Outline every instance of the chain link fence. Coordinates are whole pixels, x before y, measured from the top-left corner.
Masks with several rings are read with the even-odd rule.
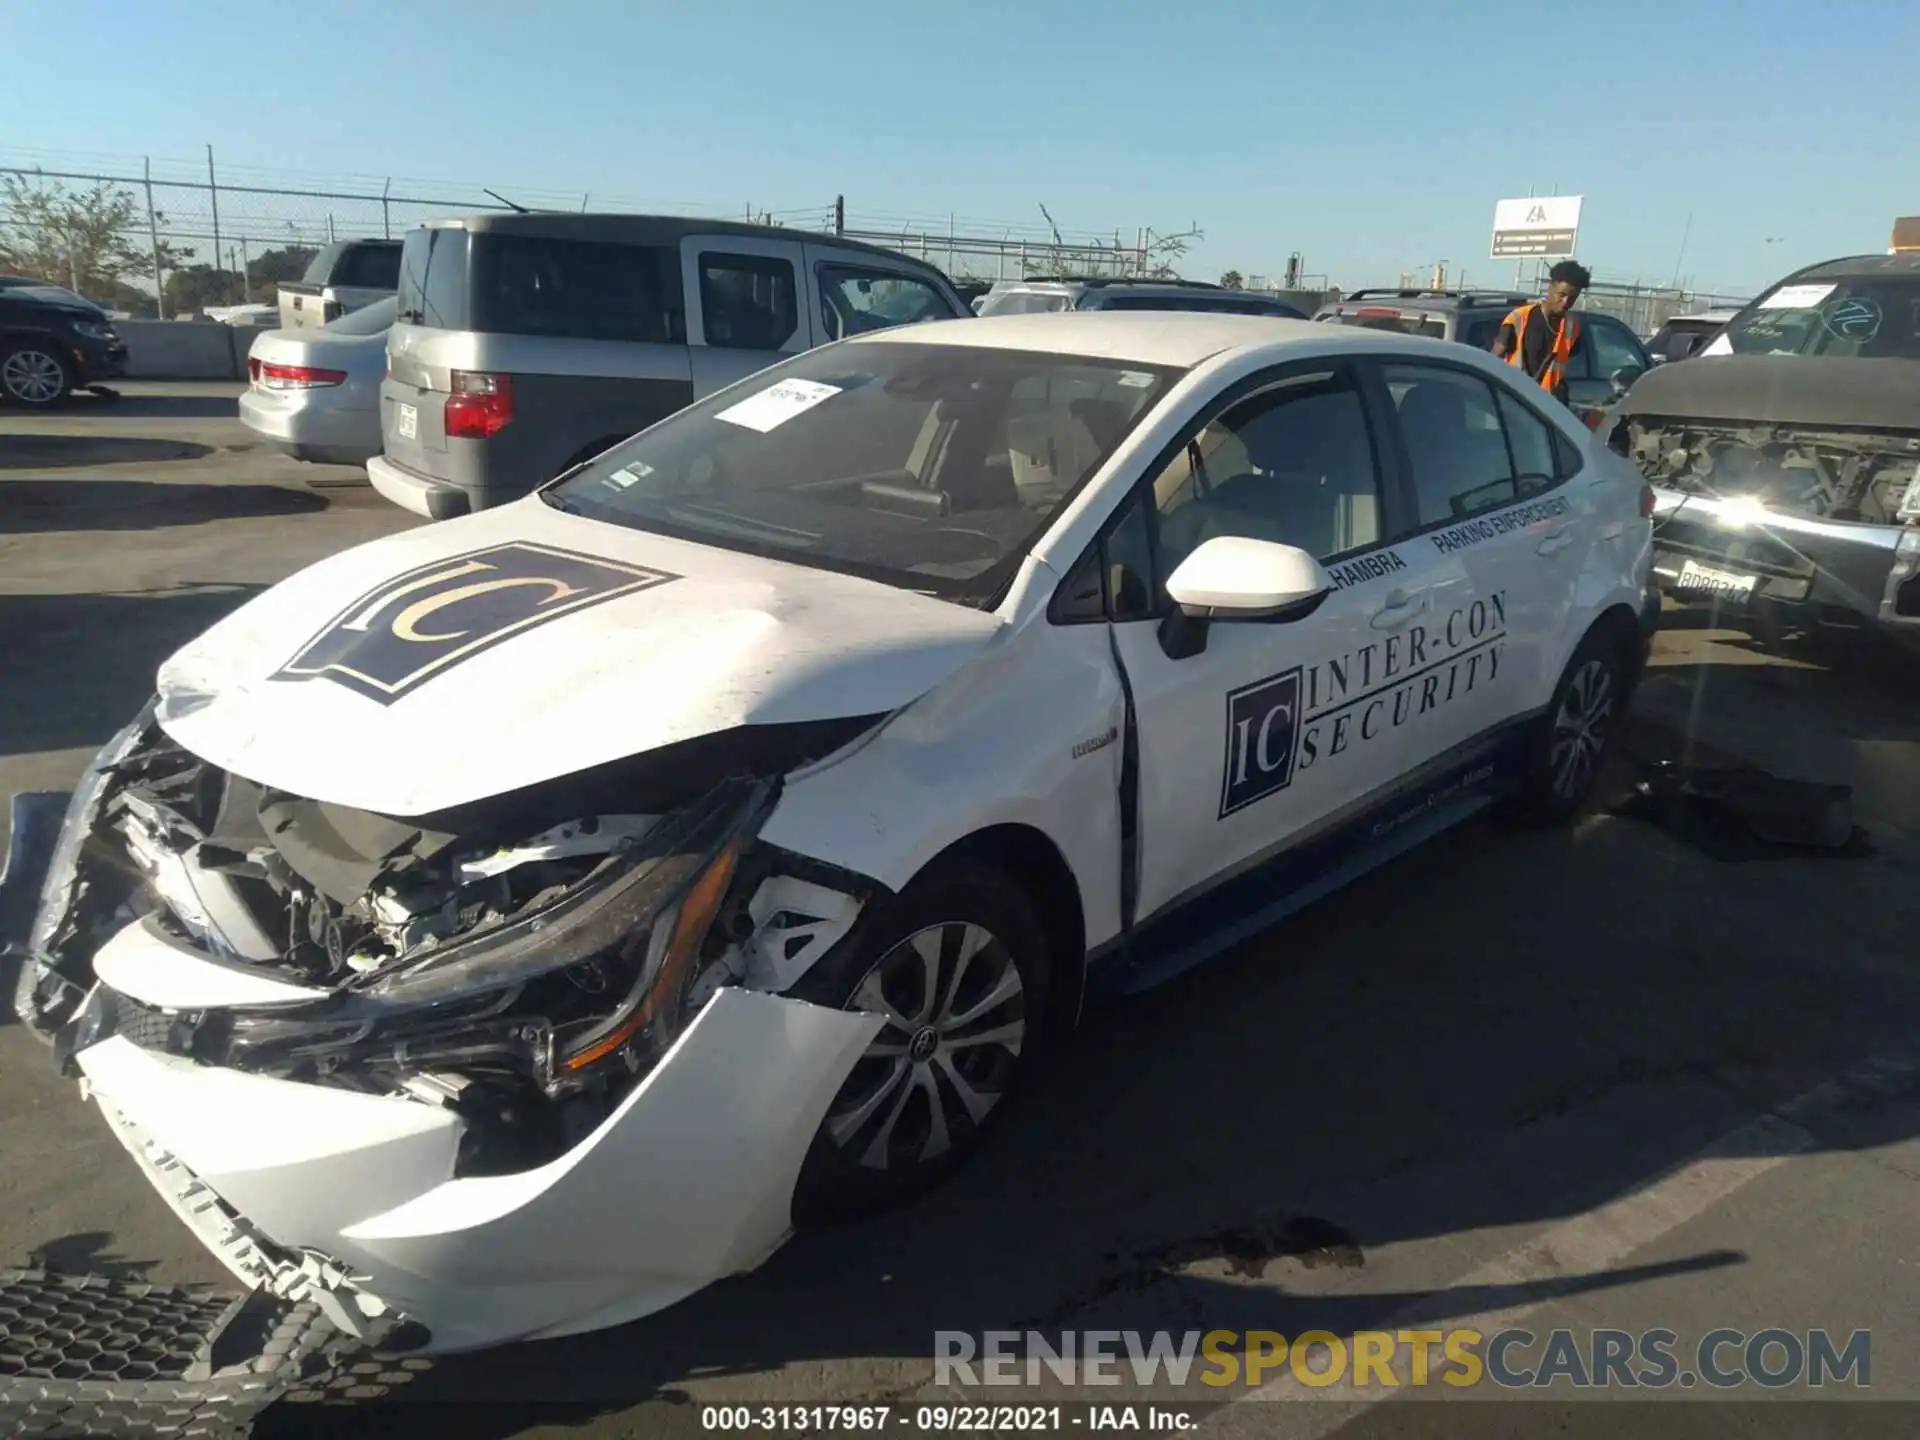
[[[58,154],[28,165],[24,156],[0,153],[0,219],[0,269],[41,275],[133,313],[192,314],[211,306],[273,301],[275,282],[298,278],[316,249],[340,239],[395,238],[431,218],[515,209],[673,214],[780,225],[869,241],[926,260],[959,279],[1000,279],[1042,272],[1123,275],[1167,272],[1198,231],[1170,234],[1141,227],[1130,234],[1061,231],[1051,223],[1009,224],[950,215],[935,218],[849,211],[844,199],[796,207],[733,205],[516,188],[498,193],[483,186],[362,176],[310,176],[216,164],[210,151],[205,164]]]
[[[1608,314],[1621,320],[1643,337],[1649,337],[1672,317],[1714,310],[1738,310],[1752,298],[1672,286],[1648,286],[1596,280],[1582,296],[1579,308]]]

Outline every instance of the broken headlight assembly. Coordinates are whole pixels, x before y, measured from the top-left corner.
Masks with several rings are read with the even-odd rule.
[[[429,1073],[454,1096],[477,1081],[530,1082],[549,1099],[618,1087],[650,1068],[698,1011],[710,967],[706,951],[743,853],[772,807],[772,782],[730,780],[624,841],[578,882],[555,890],[513,917],[346,981],[328,999],[290,1009],[210,1013],[189,1047],[200,1059],[297,1079],[323,1079],[388,1092]]]

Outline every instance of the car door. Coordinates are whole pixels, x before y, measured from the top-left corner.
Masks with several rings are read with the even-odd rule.
[[[1595,534],[1588,508],[1566,481],[1580,467],[1579,449],[1546,417],[1539,388],[1442,361],[1395,360],[1383,364],[1379,375],[1392,401],[1395,438],[1411,480],[1419,534],[1404,547],[1448,566],[1448,575],[1431,592],[1448,598],[1431,620],[1451,652],[1478,657],[1449,689],[1449,701],[1438,725],[1451,745],[1464,745],[1500,730],[1536,703],[1557,678],[1560,645],[1575,598],[1575,586]]]
[[[1609,407],[1617,397],[1613,377],[1625,370],[1634,378],[1651,368],[1652,360],[1638,338],[1623,322],[1604,314],[1586,312],[1581,315],[1581,335],[1568,369],[1568,404],[1576,410]]]
[[[695,398],[701,398],[818,343],[813,316],[816,308],[800,242],[751,236],[687,236],[680,242]]]
[[[1398,506],[1390,458],[1357,365],[1317,360],[1266,372],[1230,391],[1156,461],[1110,531],[1102,557],[1111,604],[1113,645],[1133,703],[1137,806],[1134,918],[1180,924],[1185,905],[1338,821],[1419,762],[1428,745],[1417,723],[1428,638],[1404,624],[1434,602],[1424,597],[1435,567],[1410,564],[1391,542]],[[1294,544],[1323,560],[1335,587],[1309,616],[1286,622],[1209,622],[1197,654],[1172,643],[1164,580],[1198,545],[1223,534]]]

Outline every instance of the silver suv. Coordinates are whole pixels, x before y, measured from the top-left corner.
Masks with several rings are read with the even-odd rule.
[[[1145,310],[1266,315],[1281,318],[1306,319],[1305,313],[1282,300],[1257,292],[1230,290],[1205,282],[1161,279],[1154,280],[1104,277],[1032,277],[1023,280],[998,282],[975,306],[980,317],[1076,310]]]
[[[419,515],[441,519],[507,503],[695,401],[787,357],[831,341],[896,325],[969,316],[968,308],[940,270],[896,253],[834,236],[712,220],[607,214],[520,213],[436,221],[412,232],[405,241],[380,404],[384,453],[367,463],[369,479],[382,495]]]

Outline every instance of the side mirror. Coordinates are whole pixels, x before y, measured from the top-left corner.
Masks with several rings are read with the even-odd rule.
[[[1610,376],[1610,383],[1616,397],[1624,395],[1644,372],[1640,366],[1628,365],[1617,370]]]
[[[1204,650],[1208,625],[1213,621],[1285,623],[1310,615],[1333,589],[1331,579],[1315,557],[1293,546],[1243,537],[1221,536],[1202,543],[1174,571],[1165,584],[1174,606],[1160,629],[1161,644],[1170,658],[1181,659]]]

